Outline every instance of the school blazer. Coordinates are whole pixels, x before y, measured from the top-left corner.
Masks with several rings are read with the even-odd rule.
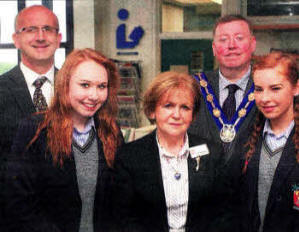
[[[188,131],[193,134],[197,135],[217,143],[221,143],[220,132],[213,118],[206,105],[204,98],[202,96],[200,103],[200,107],[199,111],[190,127]],[[244,120],[239,129],[234,140],[231,142],[230,147],[228,151],[225,155],[225,162],[228,162],[232,156],[236,148],[240,142],[243,144],[247,141],[248,137],[243,135],[248,131],[252,129],[252,126],[255,120],[255,116],[257,112],[256,106],[254,105],[249,113]],[[208,81],[212,88],[214,93],[219,101],[219,69],[214,71],[205,73]],[[246,89],[246,93],[248,92],[253,82],[250,76]],[[238,143],[236,142],[238,139]]]
[[[299,185],[299,165],[296,160],[296,154],[295,145],[293,141],[294,128],[288,139],[277,167],[269,194],[264,221],[263,232],[299,232],[299,210],[294,209],[294,187]],[[251,161],[249,162],[247,171],[241,183],[241,198],[243,203],[242,230],[240,231],[249,232],[257,232],[261,222],[258,207],[258,178],[260,154],[262,143],[262,135],[260,135],[257,145],[256,151],[252,157]]]
[[[32,231],[45,232],[79,232],[82,204],[78,187],[75,164],[73,154],[64,162],[63,166],[54,166],[52,160],[50,153],[46,153],[46,137],[47,131],[44,129],[34,144],[25,153],[21,152],[24,147],[24,136],[34,135],[38,124],[41,120],[41,116],[37,115],[21,122],[19,130],[17,133],[12,149],[12,153],[8,158],[5,176],[5,212],[8,222],[9,231],[22,232]],[[110,202],[111,190],[111,171],[106,162],[103,152],[101,141],[98,138],[99,166],[95,196],[93,220],[95,232],[109,231],[109,225],[112,219],[110,214],[111,210]]]
[[[167,216],[167,210],[163,185],[160,160],[158,146],[156,140],[156,130],[150,134],[138,140],[125,145],[117,156],[115,164],[115,180],[114,195],[115,204],[114,208],[115,218],[117,218],[119,226],[118,231],[143,232],[150,231],[165,232],[169,231]],[[188,134],[190,147],[206,143],[211,154],[201,157],[199,171],[195,171],[196,165],[196,161],[189,156],[188,161],[189,187],[189,197],[186,227],[186,232],[195,231],[218,231],[213,223],[217,210],[218,204],[221,200],[213,188],[218,165],[221,161],[222,155],[222,147],[214,143],[211,143],[204,139]]]

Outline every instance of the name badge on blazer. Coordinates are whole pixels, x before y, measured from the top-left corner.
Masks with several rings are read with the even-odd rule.
[[[199,168],[200,158],[202,156],[207,155],[209,154],[209,150],[207,146],[207,144],[203,144],[201,145],[194,146],[190,148],[189,149],[191,157],[192,158],[196,160],[197,164],[195,169],[196,169],[197,172]]]
[[[189,147],[190,154],[192,158],[195,158],[199,156],[207,155],[209,154],[209,150],[207,146],[207,144],[203,144],[201,145],[194,146],[190,148]]]

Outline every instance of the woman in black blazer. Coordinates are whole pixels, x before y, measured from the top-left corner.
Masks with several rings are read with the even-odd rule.
[[[150,134],[138,140],[125,145],[117,155],[115,163],[115,198],[116,204],[114,208],[120,231],[134,231],[138,232],[151,231],[218,231],[213,223],[217,210],[217,206],[222,200],[213,187],[218,166],[221,161],[222,147],[218,145],[187,133],[188,128],[199,108],[200,96],[200,91],[197,81],[190,76],[185,74],[172,72],[165,72],[157,76],[150,85],[144,96],[144,112],[150,121],[155,122],[157,129]]]
[[[296,65],[296,61],[289,56],[280,52],[276,52],[262,57],[258,58],[253,68],[253,78],[255,85],[255,99],[257,107],[260,111],[254,129],[248,143],[249,150],[247,151],[243,165],[243,176],[241,186],[240,194],[242,202],[242,232],[290,232],[299,231],[299,136],[299,114],[298,96],[299,92],[298,71]]]
[[[119,77],[114,64],[100,53],[90,49],[74,50],[67,58],[63,66],[56,77],[54,98],[48,110],[23,121],[20,126],[7,165],[5,189],[6,215],[10,220],[10,231],[67,232],[90,232],[109,231],[112,222],[111,213],[111,169],[116,151],[122,142],[122,137],[115,120],[117,111],[117,91],[119,83]]]

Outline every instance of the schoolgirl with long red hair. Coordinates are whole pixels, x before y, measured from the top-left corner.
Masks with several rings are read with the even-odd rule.
[[[111,208],[111,169],[113,165],[115,154],[122,142],[122,136],[116,122],[117,108],[117,92],[119,84],[119,76],[113,62],[95,50],[89,49],[75,50],[67,57],[63,66],[56,76],[54,97],[48,110],[23,121],[20,126],[12,148],[12,153],[7,163],[6,180],[5,187],[6,215],[11,221],[11,231],[70,232],[88,232],[109,231],[112,219],[110,214]]]
[[[254,92],[256,104],[259,110],[253,131],[249,139],[247,146],[248,149],[244,158],[242,174],[243,173],[240,193],[242,205],[242,232],[290,232],[299,231],[299,107],[298,98],[299,90],[298,71],[296,61],[288,55],[280,52],[274,52],[265,56],[259,57],[253,67],[253,78],[255,86]]]

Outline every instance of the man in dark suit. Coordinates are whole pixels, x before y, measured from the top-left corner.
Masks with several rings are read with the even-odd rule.
[[[52,11],[45,7],[40,5],[36,5],[23,9],[17,16],[15,22],[15,32],[13,36],[15,47],[19,49],[21,53],[21,63],[0,77],[0,129],[1,133],[0,140],[0,156],[3,158],[5,154],[9,153],[13,138],[17,128],[19,120],[37,111],[44,110],[49,103],[54,91],[54,53],[60,44],[61,38],[59,31],[59,26],[58,19]],[[43,78],[41,88],[35,81],[41,77]]]
[[[245,18],[237,15],[229,15],[219,18],[214,27],[213,34],[213,42],[212,46],[214,55],[219,64],[219,69],[199,75],[195,75],[200,82],[202,95],[201,103],[199,112],[196,118],[189,128],[190,133],[199,135],[215,142],[220,143],[224,147],[225,155],[223,161],[223,169],[217,181],[217,191],[230,195],[222,198],[222,204],[218,220],[226,229],[220,231],[238,231],[237,227],[239,222],[238,207],[239,203],[232,193],[234,188],[227,181],[231,175],[238,175],[240,171],[240,166],[235,164],[243,154],[238,154],[237,146],[243,146],[247,141],[254,123],[257,111],[254,100],[253,93],[254,88],[251,73],[251,59],[256,47],[256,40],[252,33],[251,23]]]
[[[219,64],[219,69],[205,74],[198,75],[198,79],[201,80],[201,89],[203,96],[200,107],[199,113],[193,123],[190,127],[189,132],[223,144],[226,155],[226,162],[230,159],[237,141],[242,143],[247,140],[246,133],[253,124],[256,113],[256,108],[253,99],[252,90],[253,92],[253,84],[251,76],[251,58],[256,46],[256,40],[252,33],[252,29],[249,21],[243,17],[238,15],[228,15],[218,19],[214,27],[213,34],[213,52]]]
[[[21,63],[0,77],[0,129],[1,133],[0,140],[0,184],[2,185],[3,171],[5,171],[5,160],[10,151],[11,147],[20,119],[24,118],[37,111],[45,110],[49,103],[54,91],[54,53],[60,44],[61,38],[59,31],[59,26],[58,19],[52,11],[43,6],[31,6],[20,11],[15,20],[15,32],[13,36],[15,47],[21,51]],[[7,227],[5,224],[5,213],[1,212],[3,211],[2,194],[5,188],[0,185],[0,231],[6,231]],[[30,138],[26,138],[24,141],[30,141]],[[26,142],[22,145],[26,146]]]

